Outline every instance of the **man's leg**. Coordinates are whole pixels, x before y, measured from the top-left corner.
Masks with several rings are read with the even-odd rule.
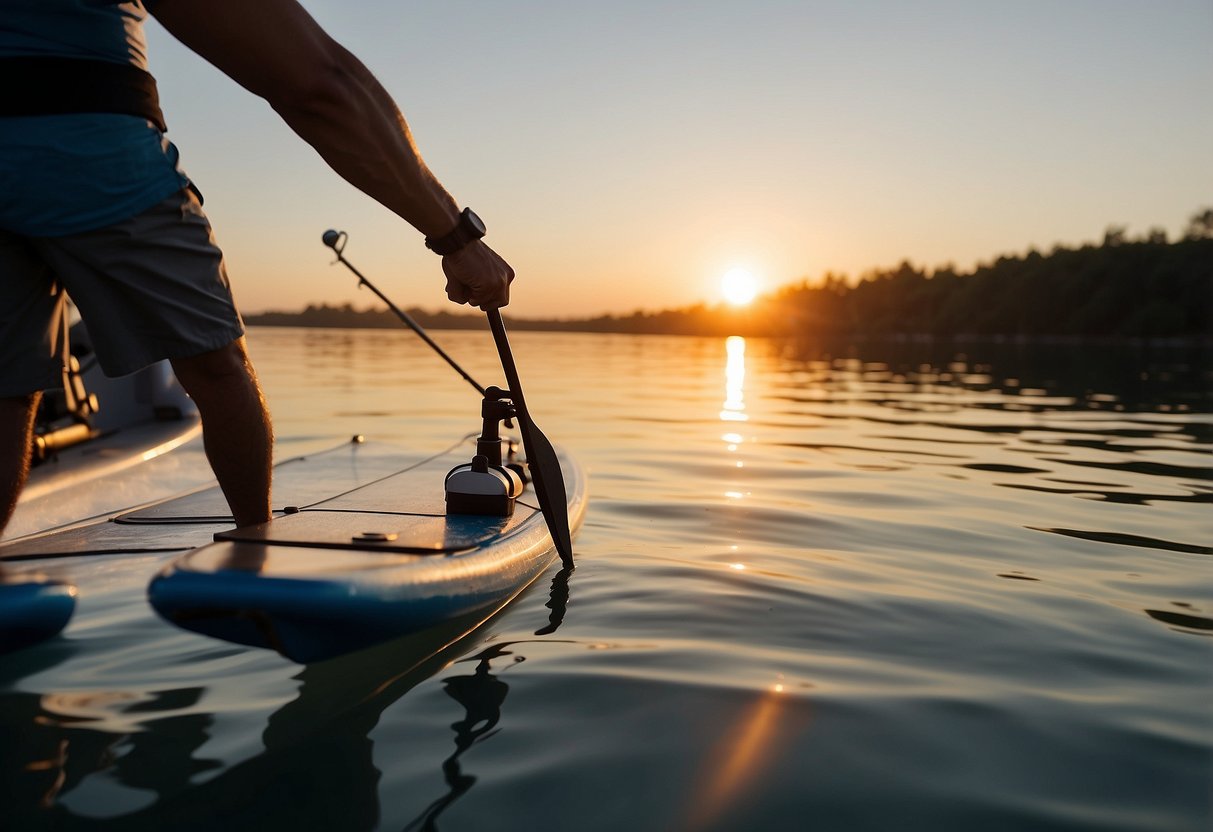
[[[31,459],[33,426],[41,394],[36,393],[25,396],[0,398],[0,533],[11,517],[21,490],[27,478]]]
[[[222,348],[188,358],[173,359],[172,364],[179,381],[198,407],[202,420],[205,451],[238,526],[245,526],[270,520],[271,514],[272,429],[268,410],[253,367],[247,355],[242,337]]]

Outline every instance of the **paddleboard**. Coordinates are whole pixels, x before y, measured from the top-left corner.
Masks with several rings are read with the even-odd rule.
[[[264,524],[216,533],[215,542],[178,557],[154,578],[147,594],[160,616],[186,629],[238,643],[271,648],[300,663],[316,662],[472,615],[489,616],[513,598],[552,564],[557,554],[542,514],[530,491],[523,494],[510,517],[447,514],[442,484],[447,471],[471,457],[475,443],[467,442],[455,450],[408,465],[391,474],[320,501],[284,507],[283,513]],[[566,481],[570,524],[577,529],[586,508],[586,478],[568,454],[557,452]],[[187,517],[199,517],[196,505],[167,503],[119,519],[129,524],[187,522]]]
[[[282,462],[274,468],[275,519],[257,526],[234,530],[221,491],[213,487],[0,544],[0,570],[27,570],[25,579],[52,564],[87,593],[89,573],[115,557],[162,555],[166,564],[150,583],[147,597],[161,617],[188,630],[242,644],[271,648],[300,663],[319,661],[457,620],[486,619],[510,601],[555,561],[557,553],[532,491],[524,491],[510,517],[447,515],[442,484],[448,470],[470,459],[475,450],[474,437],[427,456],[358,438],[344,446]],[[585,473],[564,450],[556,449],[565,478],[571,529],[579,528],[587,503]]]
[[[69,583],[39,574],[23,574],[10,576],[0,572],[0,654],[38,643],[59,633],[66,626],[75,608],[76,588]]]
[[[134,502],[131,495],[148,486],[151,478],[140,470],[149,461],[163,456],[196,438],[202,432],[196,410],[176,381],[166,360],[119,379],[104,378],[92,355],[85,330],[79,324],[72,329],[73,354],[64,390],[46,392],[35,426],[34,466],[14,516],[3,532],[10,539]],[[16,567],[0,564],[0,654],[37,643],[58,634],[68,624],[75,607],[76,589],[70,580],[44,574],[37,565]],[[96,486],[107,477],[112,482],[121,475],[122,488]],[[86,359],[83,367],[76,353]]]

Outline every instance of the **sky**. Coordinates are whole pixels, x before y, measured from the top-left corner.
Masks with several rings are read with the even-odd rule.
[[[471,206],[486,222],[489,241],[517,270],[509,313],[521,317],[577,317],[718,303],[723,274],[747,268],[766,291],[831,272],[854,276],[907,259],[918,266],[968,268],[1006,254],[1099,241],[1108,225],[1128,226],[1130,237],[1160,226],[1176,237],[1196,210],[1213,204],[1213,48],[1213,5],[1206,0],[1006,0],[1002,2],[758,0],[640,1],[502,0],[305,0],[304,5],[329,33],[364,62],[397,100],[427,163],[462,206]],[[328,227],[350,234],[344,255],[402,307],[448,308],[438,259],[414,229],[337,177],[268,107],[150,23],[149,50],[172,140],[201,190],[243,311],[295,310],[309,303],[372,305],[375,301],[319,242]]]

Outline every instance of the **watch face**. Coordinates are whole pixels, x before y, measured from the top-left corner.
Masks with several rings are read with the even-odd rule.
[[[476,233],[477,237],[483,237],[486,233],[486,228],[482,220],[470,209],[465,209],[465,217],[469,226]]]
[[[442,256],[446,256],[454,253],[470,243],[484,237],[486,233],[486,228],[482,220],[469,208],[465,208],[460,215],[459,221],[455,228],[444,236],[436,238],[427,237],[425,243],[428,248]]]

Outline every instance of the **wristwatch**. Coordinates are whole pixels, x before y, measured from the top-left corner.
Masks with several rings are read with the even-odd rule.
[[[469,208],[465,208],[460,215],[458,223],[453,230],[440,237],[428,237],[424,240],[427,248],[442,256],[453,254],[468,244],[485,236],[486,228],[482,220]]]

